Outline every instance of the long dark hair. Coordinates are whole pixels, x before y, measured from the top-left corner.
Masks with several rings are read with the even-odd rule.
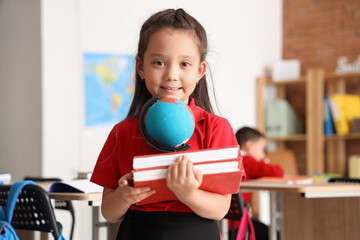
[[[156,32],[166,29],[184,30],[187,31],[195,36],[197,40],[200,53],[200,61],[204,61],[208,51],[208,45],[206,31],[198,21],[182,9],[166,9],[168,10],[161,11],[151,16],[142,26],[139,39],[137,57],[143,61],[144,54],[147,48],[150,36]],[[128,118],[138,114],[145,103],[152,97],[150,93],[147,89],[144,81],[140,77],[136,71],[135,76],[135,93],[127,117]],[[190,96],[194,98],[195,104],[202,108],[209,113],[213,113],[213,108],[211,104],[208,92],[208,86],[205,74],[197,85],[194,91]]]

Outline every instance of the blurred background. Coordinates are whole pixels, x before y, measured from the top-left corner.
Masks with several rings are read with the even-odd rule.
[[[142,24],[152,13],[168,8],[183,8],[200,22],[207,31],[210,51],[207,59],[211,70],[206,74],[213,79],[220,114],[229,119],[234,131],[244,125],[256,127],[257,112],[256,81],[259,76],[271,75],[274,64],[285,59],[298,59],[301,63],[300,74],[305,74],[307,69],[317,67],[334,73],[339,57],[346,56],[349,62],[354,62],[360,53],[360,2],[356,0],[262,0],[246,1],[232,0],[224,1],[200,0],[196,1],[182,0],[130,0],[0,0],[0,172],[10,172],[14,180],[20,180],[25,176],[59,177],[65,180],[76,178],[78,171],[91,171],[109,132],[115,123],[121,120],[127,105],[126,95],[131,95],[131,83],[134,72],[133,58],[136,53],[139,31]],[[77,225],[74,239],[90,239],[91,212],[87,204],[76,202]],[[126,74],[128,81],[126,87],[113,85],[120,73]],[[103,80],[104,92],[96,92],[96,85],[91,81],[97,76]],[[303,95],[298,96],[295,89],[291,94],[301,99]],[[108,93],[110,100],[103,99]],[[304,119],[305,112],[298,114]],[[358,82],[353,88],[359,90]],[[104,105],[96,106],[96,101]],[[116,64],[110,63],[115,58]],[[111,67],[115,68],[112,76]]]

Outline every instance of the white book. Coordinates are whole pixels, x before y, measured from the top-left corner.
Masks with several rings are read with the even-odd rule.
[[[239,146],[233,146],[231,147],[214,149],[210,149],[175,153],[167,153],[151,155],[138,156],[134,157],[133,162],[133,168],[136,169],[151,168],[155,167],[168,166],[175,162],[179,156],[186,155],[194,164],[198,163],[216,161],[223,160],[237,159],[239,155]]]
[[[12,179],[12,177],[11,173],[0,173],[0,181],[4,183],[10,183]]]
[[[65,192],[84,193],[98,193],[103,191],[103,187],[92,182],[91,182],[87,179],[74,179],[76,180],[64,181],[56,182],[51,185],[49,189],[49,192]]]
[[[220,162],[204,164],[198,164],[193,167],[198,169],[204,174],[225,173],[238,171],[239,162],[237,161],[229,161],[225,162]],[[134,171],[133,174],[134,181],[143,181],[161,179],[166,178],[167,168],[162,168],[158,169],[152,169],[140,171]]]

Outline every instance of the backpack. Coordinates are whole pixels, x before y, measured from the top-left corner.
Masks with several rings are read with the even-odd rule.
[[[6,239],[7,240],[19,240],[19,239],[14,229],[11,225],[12,215],[13,217],[13,211],[16,204],[17,199],[23,187],[29,184],[36,184],[35,182],[31,181],[21,181],[13,184],[10,189],[10,193],[9,193],[5,210],[4,210],[2,206],[0,206],[0,240]]]
[[[10,191],[7,200],[7,202],[5,210],[4,210],[2,206],[0,206],[0,240],[19,240],[15,230],[14,229],[11,224],[14,208],[16,204],[19,195],[21,191],[26,185],[31,184],[36,184],[35,182],[30,180],[25,180],[27,181],[22,181],[16,182],[10,187]],[[64,238],[60,228],[60,235],[61,235],[58,240],[64,240]]]

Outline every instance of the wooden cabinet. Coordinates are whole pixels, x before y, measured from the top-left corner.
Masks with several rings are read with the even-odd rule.
[[[343,93],[360,94],[360,74],[337,75],[333,73],[326,73],[321,69],[309,69],[305,75],[296,80],[276,82],[267,77],[261,77],[257,79],[257,126],[261,131],[265,132],[265,101],[266,88],[273,86],[277,91],[277,98],[286,99],[298,114],[304,123],[305,132],[302,134],[289,135],[284,137],[269,137],[268,140],[277,142],[278,148],[288,148],[293,149],[296,154],[300,174],[325,173],[323,172],[339,173],[346,177],[347,173],[347,159],[352,154],[360,154],[360,134],[349,134],[341,137],[336,135],[324,136],[323,131],[324,126],[323,121],[323,114],[324,110],[323,101],[324,95],[336,93]]]

